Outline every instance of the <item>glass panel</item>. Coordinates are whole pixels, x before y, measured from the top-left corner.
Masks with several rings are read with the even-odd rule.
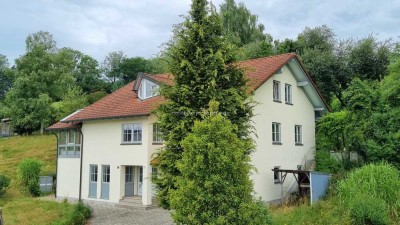
[[[90,168],[90,181],[93,182],[97,182],[97,177],[98,169],[97,165],[91,165]]]
[[[74,146],[68,146],[67,149],[67,155],[75,155]]]
[[[110,166],[108,165],[103,165],[102,174],[103,172],[102,181],[104,183],[109,183],[110,181]]]
[[[80,132],[76,131],[75,134],[75,144],[81,144],[81,136]]]
[[[152,88],[153,84],[151,82],[145,81],[145,87],[146,85],[145,92],[145,98],[147,98],[152,97],[153,93]]]
[[[66,155],[66,147],[59,147],[59,155]]]
[[[63,145],[66,144],[66,139],[67,133],[65,131],[61,131],[59,134],[59,144]]]
[[[143,182],[143,167],[140,167],[139,176],[139,182]]]
[[[75,146],[75,155],[80,155],[80,146]]]
[[[75,131],[71,130],[69,130],[68,133],[68,143],[75,143],[75,139],[74,141],[75,137]]]

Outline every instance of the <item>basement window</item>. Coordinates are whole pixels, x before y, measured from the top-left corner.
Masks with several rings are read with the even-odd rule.
[[[278,171],[274,171],[274,183],[276,184],[281,183],[280,176],[279,177],[279,172]],[[280,169],[280,166],[274,166],[274,169]]]

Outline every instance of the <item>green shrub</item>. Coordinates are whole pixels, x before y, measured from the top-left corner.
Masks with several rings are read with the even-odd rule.
[[[324,151],[318,150],[320,151],[316,151],[315,155],[316,167],[316,171],[328,173],[337,173],[342,170],[342,168],[341,163],[337,160],[331,157],[330,153],[328,151]]]
[[[380,199],[373,198],[369,196],[363,196],[361,195],[354,199],[350,206],[350,210],[349,214],[351,219],[352,224],[357,225],[362,225],[366,224],[375,225],[385,225],[390,224],[389,211],[388,207],[384,200]]]
[[[5,194],[6,190],[10,184],[10,178],[7,177],[3,175],[0,175],[0,197],[1,197]]]
[[[399,171],[391,165],[383,163],[378,164],[370,164],[357,169],[350,173],[346,179],[338,183],[338,192],[341,202],[348,206],[360,196],[369,196],[369,197],[382,200],[392,209],[396,208],[397,201],[400,197],[400,186]]]
[[[22,160],[20,164],[18,166],[18,177],[23,188],[27,190],[28,192],[34,196],[38,196],[40,195],[39,182],[39,175],[41,171],[42,167],[42,162],[38,160],[29,158],[25,158],[27,159]]]
[[[88,219],[91,217],[92,213],[91,209],[84,205],[83,203],[79,202],[79,203],[75,205],[72,213],[70,219],[67,224],[76,225],[85,225]]]

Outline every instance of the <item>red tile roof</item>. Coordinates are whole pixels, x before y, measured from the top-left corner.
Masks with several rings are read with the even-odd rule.
[[[154,97],[147,99],[143,101],[138,98],[136,93],[132,89],[134,85],[134,81],[117,90],[111,94],[96,102],[64,120],[66,122],[81,121],[99,119],[123,118],[126,117],[141,116],[148,115],[157,107],[159,103],[163,102],[164,98],[159,96]]]
[[[143,101],[138,98],[136,93],[133,90],[134,83],[133,81],[120,89],[78,112],[61,121],[64,123],[73,122],[78,122],[88,120],[109,119],[149,115],[157,106],[165,100],[164,98],[159,96],[150,98]],[[246,74],[249,79],[249,85],[252,91],[256,90],[282,67],[293,58],[297,58],[301,62],[294,53],[289,53],[280,55],[243,61],[238,62],[238,66],[244,69]],[[144,74],[147,76],[159,82],[169,85],[173,85],[173,75],[169,74],[160,74],[154,75]],[[59,122],[48,128],[49,129],[54,129],[62,127]]]
[[[265,82],[290,60],[297,56],[293,53],[284,54],[268,57],[254,59],[238,62],[238,67],[245,69],[245,73],[249,80],[248,84],[253,91],[259,87]]]
[[[81,128],[81,123],[65,123],[60,121],[47,128],[47,130],[62,130],[73,129],[77,129]]]

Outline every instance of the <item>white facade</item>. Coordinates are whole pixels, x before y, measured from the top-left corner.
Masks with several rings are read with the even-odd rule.
[[[155,119],[152,115],[151,117],[140,117],[129,119],[121,119],[94,121],[84,122],[81,129],[83,134],[83,146],[82,150],[83,154],[82,165],[82,199],[96,201],[100,201],[118,203],[125,195],[125,166],[132,166],[136,168],[142,168],[142,181],[140,187],[140,193],[135,186],[135,195],[142,196],[142,205],[151,205],[152,195],[151,174],[152,170],[150,164],[151,156],[160,145],[153,144],[152,130]],[[80,158],[67,158],[59,157],[58,161],[57,188],[57,197],[62,198],[79,198]],[[141,144],[126,144],[122,143],[122,126],[125,124],[142,124],[142,140]],[[103,173],[102,168],[103,164],[110,166],[109,194],[108,198],[101,197],[102,189],[102,177]],[[96,189],[96,196],[89,196],[90,165],[98,165],[98,173]],[[138,178],[139,173],[133,175],[134,179]],[[134,180],[135,185],[139,185],[138,180]]]
[[[297,165],[304,165],[306,160],[311,160],[314,158],[315,144],[315,123],[314,108],[301,87],[297,87],[297,81],[291,74],[287,66],[283,66],[281,74],[275,74],[254,92],[254,100],[259,103],[254,110],[254,126],[256,130],[257,137],[252,137],[256,144],[256,149],[252,156],[252,163],[257,169],[251,177],[253,179],[255,191],[264,201],[269,201],[276,200],[281,198],[281,184],[274,182],[274,172],[270,170],[277,166],[283,169],[297,169]],[[281,123],[281,144],[273,144],[272,137],[272,122]],[[280,85],[280,90],[281,102],[277,102],[273,100],[273,81],[279,81]],[[294,176],[289,173],[284,183],[284,196],[295,183]],[[302,145],[295,145],[295,125],[300,125],[302,128]],[[285,84],[292,85],[292,104],[285,104]]]
[[[257,136],[253,137],[257,146],[252,156],[252,163],[256,169],[250,177],[254,182],[256,195],[261,197],[265,201],[271,201],[279,199],[288,193],[295,183],[293,176],[288,175],[282,189],[281,184],[275,182],[273,168],[277,166],[283,169],[297,169],[297,165],[304,165],[306,161],[314,159],[315,145],[315,110],[319,110],[325,106],[297,61],[291,60],[256,90],[253,94],[254,100],[259,103],[254,109],[254,116],[253,120]],[[83,134],[82,184],[81,199],[117,203],[127,195],[126,172],[128,166],[133,166],[133,182],[135,186],[131,194],[142,196],[142,205],[152,205],[152,192],[151,175],[152,169],[150,165],[152,154],[161,146],[153,143],[153,125],[156,121],[155,116],[118,119],[83,121],[81,130]],[[80,158],[58,158],[57,187],[57,197],[79,198]],[[123,137],[123,124],[142,124],[142,140],[140,144],[136,143],[126,144],[122,143]],[[110,169],[109,182],[107,188],[103,188],[103,165],[107,165]],[[274,81],[278,82],[280,86],[279,92],[280,102],[274,101],[273,88]],[[279,143],[273,142],[273,123],[279,123]],[[97,166],[97,182],[89,183],[93,177],[90,173],[90,165]],[[285,102],[286,89],[291,89],[290,104]],[[299,126],[301,131],[296,144],[295,137],[295,126]],[[101,193],[108,188],[109,196],[105,198]],[[291,88],[285,88],[286,83]],[[138,179],[141,170],[142,177]]]

